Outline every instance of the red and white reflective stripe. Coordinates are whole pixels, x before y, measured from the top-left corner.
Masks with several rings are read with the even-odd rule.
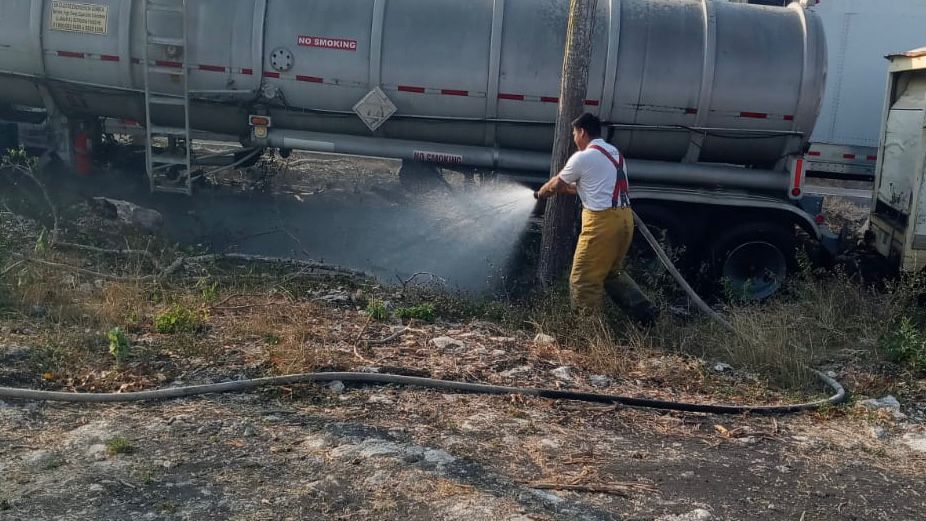
[[[82,59],[94,61],[115,62],[121,62],[121,57],[117,55],[88,53],[72,51],[59,50],[57,51],[53,51],[46,53],[47,55],[73,59]]]
[[[511,93],[501,93],[497,96],[499,100],[516,101],[557,104],[560,102],[559,97],[551,96],[539,96]],[[599,106],[601,101],[597,100],[589,99],[584,101],[585,106]]]
[[[286,73],[275,71],[262,71],[263,78],[305,83],[355,87],[365,86],[368,84],[358,82],[315,76],[298,74]],[[243,73],[249,75],[253,73],[250,69],[246,69],[250,72]]]
[[[90,53],[79,51],[55,50],[46,52],[47,55],[71,59],[81,59],[94,61],[113,62],[121,62],[122,58],[118,55]],[[254,75],[254,68],[236,68],[223,65],[209,64],[196,64],[191,66],[192,69],[204,72],[223,73],[228,73],[246,75]],[[151,60],[149,65],[169,68],[182,69],[185,63],[170,60]],[[144,61],[139,58],[133,57],[129,59],[132,64],[140,64]]]
[[[433,88],[409,85],[398,85],[393,87],[388,86],[385,88],[404,93],[419,94],[424,94],[457,97],[466,97],[485,98],[486,94],[483,92],[472,91],[460,89],[438,88]]]
[[[773,115],[768,113],[754,112],[745,111],[739,113],[739,117],[743,118],[752,119],[777,119],[779,118],[784,121],[794,121],[795,117],[792,115]]]
[[[391,88],[399,92],[457,97],[486,98],[487,94],[483,92],[449,88],[437,88],[407,85],[398,85]],[[314,76],[284,73],[273,71],[262,71],[262,77],[270,79],[277,79],[318,84],[348,86],[364,86],[364,83],[326,78]],[[97,54],[78,51],[68,51],[60,50],[48,52],[50,55],[67,58],[92,60],[110,62],[120,62],[121,58],[117,55]],[[498,100],[553,104],[559,104],[559,96],[540,96],[515,93],[498,93]],[[196,71],[227,74],[227,73],[251,76],[255,74],[254,68],[236,68],[213,64],[193,64],[191,69]],[[754,119],[773,119],[780,118],[786,121],[794,121],[794,115],[775,116],[765,113],[743,111],[745,112],[727,113],[731,116]],[[156,66],[179,69],[184,68],[184,63],[168,60],[154,60],[149,63]],[[699,113],[698,108],[677,108],[686,115],[695,115]],[[592,107],[600,106],[600,100],[586,99],[584,105]],[[142,59],[132,57],[131,64],[142,64]]]

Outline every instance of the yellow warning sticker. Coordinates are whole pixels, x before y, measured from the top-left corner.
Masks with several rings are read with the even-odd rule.
[[[89,4],[54,0],[51,7],[51,30],[103,35],[107,34],[107,28],[109,6],[94,4]]]

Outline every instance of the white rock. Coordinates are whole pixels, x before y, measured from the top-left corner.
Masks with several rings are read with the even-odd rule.
[[[589,380],[592,386],[601,388],[608,387],[612,384],[612,380],[606,376],[600,375],[594,375],[589,378]]]
[[[504,356],[508,353],[506,351],[498,349],[499,350],[494,350],[489,354],[494,357],[499,357]]]
[[[551,345],[556,343],[556,339],[552,336],[545,334],[541,333],[536,335],[534,339],[535,343],[547,345]]]
[[[893,396],[889,395],[880,399],[872,399],[861,401],[859,405],[872,409],[885,409],[899,412],[901,405],[898,400]]]
[[[870,399],[859,402],[860,405],[866,408],[877,411],[885,411],[890,412],[895,420],[902,420],[908,418],[901,410],[901,403],[893,396],[889,395],[880,399]]]
[[[88,447],[85,453],[87,457],[94,460],[99,461],[105,460],[107,456],[107,449],[106,445],[102,444],[95,444]]]
[[[331,445],[324,435],[309,435],[303,440],[302,444],[306,449],[311,450],[322,450],[327,448]]]
[[[713,370],[717,372],[725,372],[733,369],[731,365],[725,363],[719,362],[713,366]]]
[[[889,434],[886,429],[880,426],[873,426],[870,430],[871,437],[876,440],[884,440],[888,438]]]
[[[368,403],[379,404],[379,403],[384,404],[393,404],[394,402],[392,399],[385,395],[380,394],[376,394],[369,397]]]
[[[656,521],[709,521],[713,519],[713,515],[709,511],[702,509],[697,509],[686,514],[674,515],[668,515],[659,517]]]
[[[395,443],[379,439],[369,439],[355,445],[351,444],[343,445],[334,449],[330,453],[332,456],[341,458],[348,457],[356,457],[371,458],[398,454],[403,451],[400,446]]]
[[[426,449],[423,454],[424,460],[430,463],[438,465],[446,465],[457,461],[455,457],[445,451],[438,449]]]
[[[332,381],[327,386],[331,391],[337,394],[342,394],[345,390],[345,385],[340,381]]]
[[[520,374],[524,374],[529,373],[533,370],[532,366],[519,366],[500,373],[501,376],[507,378],[511,378],[516,376]]]
[[[101,492],[105,490],[102,484],[91,484],[89,487],[89,491],[92,492]]]
[[[456,348],[463,348],[466,346],[463,342],[447,336],[441,336],[431,340],[430,343],[439,349],[446,349],[451,347]]]
[[[551,374],[555,377],[560,380],[567,381],[571,381],[573,378],[570,367],[566,366],[563,366],[558,368],[551,371]]]
[[[907,433],[902,438],[902,442],[914,451],[924,453],[926,453],[926,433]]]
[[[87,424],[71,431],[65,435],[67,445],[73,448],[85,448],[97,444],[104,443],[106,440],[119,437],[119,433],[112,424],[104,421],[100,421]]]
[[[162,215],[157,211],[139,206],[135,204],[125,201],[110,199],[102,197],[97,197],[92,200],[92,205],[93,210],[102,215],[111,219],[118,219],[129,225],[138,227],[151,232],[156,232],[163,226],[164,220]]]
[[[538,443],[542,448],[549,449],[557,449],[561,448],[560,442],[554,439],[543,439]]]
[[[46,450],[37,450],[28,454],[24,457],[23,462],[26,466],[35,471],[39,471],[48,470],[60,464],[60,457],[53,452]]]
[[[377,488],[385,485],[390,482],[392,478],[388,473],[381,471],[376,471],[374,474],[365,480],[365,484],[371,487]]]
[[[562,503],[565,500],[561,497],[553,493],[544,490],[540,490],[532,489],[531,493],[538,498],[550,504],[555,505]]]

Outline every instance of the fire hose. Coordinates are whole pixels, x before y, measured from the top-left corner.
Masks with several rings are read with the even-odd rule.
[[[343,383],[375,385],[396,385],[462,393],[493,395],[519,395],[555,400],[565,400],[617,405],[631,407],[696,413],[777,415],[811,411],[840,404],[846,401],[848,394],[842,385],[834,379],[818,371],[813,371],[819,380],[835,393],[831,397],[811,402],[789,405],[714,405],[676,402],[614,395],[535,388],[501,386],[389,374],[354,372],[308,373],[228,382],[125,393],[79,393],[35,390],[0,387],[0,399],[78,403],[106,403],[160,401],[221,393],[241,393],[264,387],[339,381]],[[682,276],[638,215],[634,214],[637,227],[663,264],[700,310],[715,321],[735,334],[740,334],[731,324],[702,300]]]

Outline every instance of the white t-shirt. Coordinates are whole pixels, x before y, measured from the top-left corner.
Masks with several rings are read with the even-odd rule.
[[[588,147],[586,150],[578,152],[569,159],[566,166],[559,175],[560,179],[568,184],[575,184],[580,198],[585,208],[592,211],[600,211],[612,208],[613,204],[612,198],[617,180],[617,171],[613,163],[603,154],[599,151]],[[616,161],[621,162],[620,152],[613,146],[602,139],[595,139],[589,145],[597,145],[608,151]]]

